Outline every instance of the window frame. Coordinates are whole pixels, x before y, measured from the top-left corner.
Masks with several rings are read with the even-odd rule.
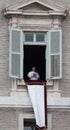
[[[36,128],[36,123],[34,119],[24,119],[24,130],[25,128],[26,127],[30,127],[31,130],[38,130],[38,128]],[[27,128],[27,129],[28,129],[29,128]]]
[[[20,114],[19,115],[18,121],[19,125],[19,130],[24,130],[24,120],[27,119],[31,119],[32,120],[33,119],[34,121],[35,117],[34,114],[30,113],[32,114],[27,113],[29,114],[22,114],[24,113]],[[48,126],[47,130],[52,130],[52,114],[48,113],[47,116],[47,122]]]
[[[10,60],[9,65],[9,76],[12,78],[23,79],[24,76],[23,69],[24,71],[23,66],[24,52],[23,50],[24,46],[24,45],[39,45],[37,46],[42,45],[46,45],[46,53],[45,51],[46,55],[45,58],[46,56],[46,80],[55,80],[53,79],[57,80],[55,79],[61,79],[62,77],[62,33],[61,29],[59,30],[49,30],[49,31],[45,33],[45,38],[46,42],[42,43],[44,42],[40,43],[42,42],[38,43],[40,42],[31,42],[33,43],[29,42],[30,43],[26,42],[26,44],[25,43],[23,37],[24,39],[24,33],[22,29],[18,29],[12,28],[10,30],[10,55],[9,62]],[[50,50],[51,50],[50,46],[51,48],[51,42],[52,44],[51,39],[51,32],[59,32],[59,37],[57,37],[57,39],[60,38],[58,42],[60,45],[60,54],[59,52],[60,60],[60,64],[59,62],[60,66],[60,76],[51,77],[51,58],[52,54]],[[20,76],[16,74],[17,75],[12,75],[11,68],[13,68],[12,60],[12,56],[13,52],[12,54],[11,43],[13,45],[11,38],[12,39],[13,39],[12,32],[13,30],[18,31],[20,31],[21,35],[20,36],[21,41],[20,42],[22,50],[21,48],[20,50],[22,51],[18,54],[20,54],[20,61],[21,61],[19,65],[19,68],[18,68],[20,71]],[[57,55],[57,54],[58,53],[54,54]],[[16,52],[15,54],[17,54]]]
[[[30,31],[32,32],[24,32],[24,45],[46,45],[47,39],[46,40],[47,36],[46,37],[47,33],[45,32],[34,32]],[[30,42],[26,41],[25,40],[25,34],[26,34],[29,33],[33,34],[33,41],[28,41]],[[40,42],[36,41],[36,35],[38,34],[44,34],[44,41],[38,41]]]

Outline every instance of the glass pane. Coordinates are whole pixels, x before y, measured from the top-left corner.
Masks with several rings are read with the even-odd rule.
[[[33,34],[31,33],[25,33],[25,42],[33,42]]]
[[[59,34],[60,36],[59,32],[51,32],[51,51],[52,55],[54,53],[59,53],[60,51],[60,39]]]
[[[60,56],[58,55],[53,55],[55,56],[51,56],[51,77],[55,76],[54,77],[60,76]]]
[[[20,39],[21,41],[20,36],[20,31],[17,31],[13,30],[12,33],[12,51],[16,52],[20,52]]]
[[[24,120],[24,130],[38,130],[38,128],[36,128],[36,125],[35,120],[30,119],[26,120],[28,119]]]
[[[29,126],[25,126],[24,129],[25,130],[31,130],[33,129]]]
[[[45,42],[45,34],[36,34],[36,42]]]
[[[20,55],[14,54],[12,54],[12,70],[11,71],[12,75],[16,75],[20,76]]]

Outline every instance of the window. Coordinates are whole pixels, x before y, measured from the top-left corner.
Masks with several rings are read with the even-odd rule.
[[[29,68],[32,63],[32,67],[34,62],[34,65],[37,61],[37,65],[39,69],[39,70],[41,73],[41,75],[45,75],[43,77],[43,78],[51,80],[52,79],[58,79],[62,78],[62,35],[61,30],[51,30],[46,33],[37,32],[35,33],[29,32],[29,33],[24,32],[20,29],[10,29],[10,50],[9,67],[9,76],[14,78],[23,79],[25,75],[26,66],[27,64],[27,68]],[[31,54],[32,53],[30,56],[30,60],[28,57],[28,60],[31,62],[27,63],[25,59],[25,52],[25,50],[27,55],[29,49],[30,48],[32,48],[32,49],[30,49]],[[25,47],[25,40],[28,44],[26,45],[29,45],[29,48],[27,47]],[[34,52],[35,58],[34,56],[34,60],[31,56],[32,55],[33,55]],[[24,62],[26,62],[26,65],[25,64]],[[25,34],[25,39],[24,37]],[[46,40],[47,38],[47,42]],[[30,41],[30,45],[29,43]],[[27,56],[26,58],[27,60]],[[33,60],[33,64],[32,62]],[[38,43],[40,44],[37,44]],[[28,49],[25,49],[26,48]],[[32,61],[31,59],[32,58]],[[43,73],[44,71],[44,74]],[[33,52],[32,51],[33,50]]]
[[[33,42],[33,33],[25,33],[25,42]]]
[[[23,41],[28,42],[46,42],[46,33],[44,32],[45,33],[41,32],[24,32],[24,34],[25,40]]]
[[[35,120],[31,119],[25,119],[24,122],[24,130],[38,130],[38,128],[36,126]]]
[[[19,114],[19,130],[37,130],[36,126],[34,125],[36,125],[35,120],[34,114]],[[47,130],[52,130],[52,114],[47,114],[47,123],[48,127]]]
[[[36,42],[45,42],[45,35],[43,33],[39,33],[39,35],[37,32],[36,37]]]

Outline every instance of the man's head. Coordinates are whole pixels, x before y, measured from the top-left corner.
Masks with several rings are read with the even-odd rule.
[[[34,67],[32,67],[32,71],[36,71],[36,68]]]

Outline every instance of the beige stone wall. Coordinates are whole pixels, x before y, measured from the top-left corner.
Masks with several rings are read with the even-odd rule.
[[[70,112],[66,111],[62,112],[64,111],[60,110],[62,111],[58,110],[57,111],[55,110],[56,111],[52,113],[52,130],[70,130],[70,120],[69,122],[70,118]]]
[[[9,71],[9,39],[8,24],[8,19],[4,16],[3,12],[3,8],[4,10],[5,8],[14,4],[14,0],[3,0],[5,1],[0,1],[0,97],[2,94],[3,96],[8,95],[9,95],[10,90],[10,86]],[[16,1],[18,0],[15,0],[15,4],[16,3],[19,1],[20,3],[20,0]]]
[[[17,111],[12,109],[13,110],[11,110],[7,108],[8,109],[0,109],[0,130],[18,130],[18,122],[17,119],[18,121],[17,115]]]
[[[66,17],[66,19],[65,17],[62,21],[62,31],[63,35],[62,40],[62,79],[61,81],[60,79],[59,88],[61,91],[61,96],[66,97],[70,97],[70,14],[69,11]],[[58,1],[56,0],[52,0],[54,1],[61,5],[62,6],[63,6],[69,10],[70,10],[70,0],[61,0],[63,1],[59,0]]]
[[[9,46],[8,41],[8,22],[6,18],[4,16],[2,12],[3,6],[6,6],[3,4],[6,4],[1,1],[0,2],[0,95],[3,95],[3,93],[6,95],[8,93],[10,85],[9,83],[8,72],[8,65],[9,57],[8,59],[9,55],[8,57],[9,53],[9,49],[8,51]]]
[[[21,118],[23,116],[23,120],[22,118],[21,120],[23,123],[24,116],[23,115],[25,114],[23,113],[27,114],[28,113],[33,114],[33,111],[32,110],[28,112],[28,109],[27,111],[9,108],[1,108],[0,111],[0,130],[5,130],[3,129],[8,130],[20,130],[18,129],[22,127],[19,127],[19,124],[21,124],[21,122],[19,122],[19,115],[21,114],[22,115]],[[63,109],[58,109],[60,108],[56,109],[51,109],[53,110],[49,109],[48,110],[48,116],[50,113],[51,117],[51,119],[50,117],[48,124],[49,122],[48,126],[48,130],[70,130],[70,113],[68,109],[64,109],[64,112]]]
[[[62,92],[62,96],[69,96],[70,98],[70,15],[69,15],[65,18],[67,19],[64,19],[62,23],[63,34],[63,38],[62,41],[63,39],[62,46],[62,68],[63,74],[62,72],[63,76],[63,77],[61,81],[60,82],[60,89]]]

